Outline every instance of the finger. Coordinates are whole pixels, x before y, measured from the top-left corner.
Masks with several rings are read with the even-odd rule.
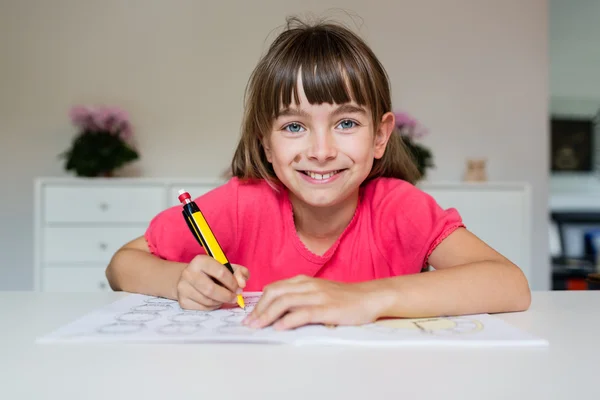
[[[246,284],[247,281],[249,277],[249,273],[247,268],[243,267],[237,267],[239,268],[235,269],[234,276],[236,279],[239,287],[241,288],[245,288]]]
[[[193,301],[203,306],[210,307],[219,306],[223,303],[209,298],[201,293],[195,288],[191,282],[183,280],[180,283],[178,287],[179,295],[180,298],[188,298]]]
[[[285,294],[302,293],[310,292],[314,291],[314,286],[310,281],[302,280],[298,280],[298,278],[292,278],[292,279],[280,281],[276,283],[266,286],[261,297],[253,310],[249,315],[249,320],[258,319],[264,311],[270,307],[272,302],[279,297]]]
[[[249,269],[241,265],[236,264],[232,264],[232,266],[234,270],[234,272],[237,272],[239,270],[246,279],[247,280],[249,279],[250,275]]]
[[[233,296],[239,287],[236,279],[229,269],[222,264],[215,260],[212,260],[215,262],[208,262],[204,265],[203,272],[207,275],[212,277],[218,281],[222,286],[230,291]]]
[[[190,282],[182,280],[178,286],[178,294],[179,304],[183,309],[206,310],[210,310],[218,308],[222,303],[210,299],[199,292],[194,288]]]
[[[251,322],[250,326],[254,328],[262,328],[270,325],[287,313],[295,309],[320,304],[320,296],[314,292],[307,293],[290,293],[282,295],[273,300],[270,304],[255,320]]]
[[[243,266],[238,265],[234,265],[234,271],[235,271],[234,275],[237,274],[241,275],[244,279],[246,281],[250,279],[250,274],[249,269]]]
[[[235,293],[220,285],[211,279],[211,277],[204,272],[202,271],[196,274],[189,280],[192,285],[199,293],[212,300],[221,303],[232,302],[235,298]]]
[[[334,323],[331,318],[329,318],[327,306],[309,306],[295,309],[284,316],[273,325],[274,329],[279,330],[285,330],[294,329],[308,324],[325,323]]]

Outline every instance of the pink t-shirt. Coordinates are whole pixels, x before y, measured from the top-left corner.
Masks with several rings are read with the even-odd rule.
[[[231,263],[246,266],[251,273],[245,291],[260,291],[269,283],[301,274],[343,282],[357,282],[420,272],[433,249],[454,230],[464,225],[456,209],[442,209],[431,196],[406,181],[390,178],[377,178],[361,186],[358,206],[353,219],[332,247],[323,255],[314,254],[306,248],[296,233],[291,205],[286,189],[276,193],[265,181],[243,183],[234,177],[225,184],[195,199]],[[151,222],[145,234],[151,252],[167,261],[189,262],[196,254],[206,254],[191,233],[181,213],[182,207],[178,205],[160,212]]]

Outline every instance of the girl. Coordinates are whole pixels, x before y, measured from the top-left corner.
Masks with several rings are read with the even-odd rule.
[[[530,306],[530,290],[523,271],[468,231],[456,209],[442,209],[433,198],[412,185],[418,177],[415,165],[395,130],[387,73],[369,47],[351,31],[330,22],[308,25],[292,19],[256,67],[249,82],[242,135],[231,165],[232,176],[225,184],[196,199],[229,259],[236,266],[234,274],[206,254],[190,233],[178,206],[165,210],[151,221],[145,235],[126,244],[113,256],[106,273],[112,289],[177,299],[182,308],[206,310],[234,302],[240,290],[263,291],[263,297],[243,323],[255,328],[288,329],[311,323],[336,324],[365,324],[382,317],[418,317],[520,311]],[[434,271],[420,273],[428,264]],[[224,286],[216,285],[210,277],[218,279]]]

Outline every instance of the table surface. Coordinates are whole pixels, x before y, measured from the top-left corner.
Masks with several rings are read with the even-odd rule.
[[[409,398],[494,399],[517,399],[600,398],[600,291],[533,292],[532,307],[527,312],[496,315],[509,323],[548,340],[549,347],[449,348],[374,348],[339,346],[300,347],[283,345],[221,344],[36,344],[34,339],[127,294],[121,293],[66,293],[0,292],[0,399],[191,399],[230,398],[239,400],[272,398],[285,399],[301,399],[309,396],[346,399],[383,398]]]

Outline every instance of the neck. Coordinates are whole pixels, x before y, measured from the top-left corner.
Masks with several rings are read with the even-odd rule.
[[[304,237],[314,239],[334,239],[338,237],[350,223],[355,213],[358,202],[359,195],[358,190],[356,193],[334,206],[328,207],[314,207],[307,205],[290,193],[290,200],[292,204],[294,216],[294,221],[297,232]]]

